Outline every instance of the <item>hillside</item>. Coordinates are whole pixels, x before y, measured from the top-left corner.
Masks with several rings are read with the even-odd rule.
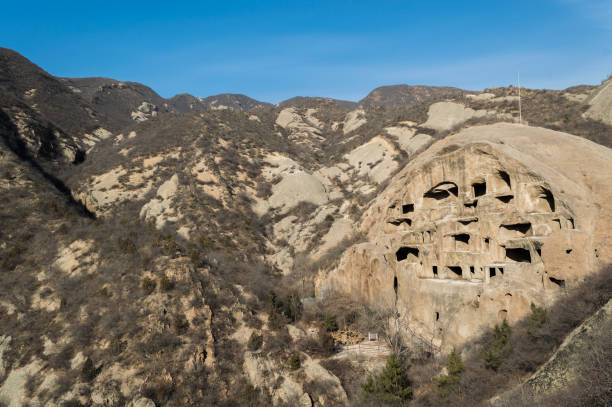
[[[224,94],[202,98],[184,94],[166,100],[145,85],[104,78],[55,78],[15,52],[2,49],[0,65],[0,189],[6,203],[0,209],[0,406],[99,406],[270,405],[283,406],[377,405],[360,388],[368,374],[378,374],[390,352],[398,355],[412,382],[413,405],[461,405],[467,393],[483,403],[527,380],[561,346],[564,337],[609,300],[609,244],[612,126],[584,115],[591,86],[580,86],[561,91],[524,89],[523,123],[518,125],[518,106],[514,87],[472,92],[451,88],[396,86],[379,88],[357,103],[322,97],[295,97],[273,106],[242,95]],[[503,320],[509,321],[514,331],[499,370],[484,365],[479,355]],[[440,398],[436,382],[449,351],[458,349],[468,369],[451,395]],[[531,304],[548,311],[552,325],[542,324],[535,333],[524,326],[534,312]],[[558,305],[570,297],[581,304],[572,314]],[[523,351],[522,342],[539,345],[537,359]],[[368,332],[377,332],[381,340],[370,343],[364,339]],[[472,385],[487,380],[477,392]],[[548,327],[560,336],[552,339]]]
[[[406,85],[394,85],[390,86],[383,86],[375,89],[369,93],[366,97],[359,101],[359,105],[366,106],[386,105],[389,106],[407,106],[421,103],[431,99],[446,97],[458,96],[465,92],[461,89],[450,87],[418,86]]]
[[[163,98],[150,88],[141,84],[132,82],[121,82],[113,79],[103,78],[60,78],[61,82],[65,85],[75,94],[81,97],[93,106],[95,110],[103,113],[108,119],[107,128],[112,131],[118,130],[136,121],[142,121],[149,117],[172,110]]]
[[[241,94],[222,94],[201,98],[197,98],[187,94],[177,95],[168,100],[168,104],[173,107],[175,111],[183,113],[201,110],[220,110],[227,109],[239,111],[247,111],[256,108],[270,106],[270,103],[261,102]]]
[[[612,125],[612,78],[608,78],[608,80],[604,81],[598,88],[594,89],[585,101],[585,103],[589,106],[588,110],[583,114],[589,118],[601,121],[609,125]]]

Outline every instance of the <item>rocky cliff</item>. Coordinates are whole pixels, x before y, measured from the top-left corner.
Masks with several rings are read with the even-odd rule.
[[[612,252],[609,245],[610,209],[606,203],[612,198],[609,182],[612,154],[609,149],[567,134],[519,125],[497,124],[470,128],[434,144],[405,167],[376,199],[362,218],[360,229],[367,234],[367,242],[354,246],[344,254],[338,268],[322,276],[317,289],[322,297],[341,292],[360,298],[373,306],[396,310],[405,325],[407,335],[414,332],[447,349],[466,342],[505,318],[514,323],[527,316],[531,303],[547,306],[561,293],[612,260]]]

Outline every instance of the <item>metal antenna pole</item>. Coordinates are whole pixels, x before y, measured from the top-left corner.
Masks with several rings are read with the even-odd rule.
[[[518,72],[518,91],[519,101],[518,99],[519,107],[519,124],[522,124],[522,111],[521,102],[520,83],[520,72]]]

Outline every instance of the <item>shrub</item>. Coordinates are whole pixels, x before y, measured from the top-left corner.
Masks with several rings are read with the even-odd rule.
[[[278,330],[285,326],[286,322],[285,318],[284,318],[280,315],[278,313],[274,312],[271,311],[269,315],[268,322],[269,329]]]
[[[443,397],[447,396],[451,391],[455,391],[457,389],[459,382],[461,373],[464,369],[464,365],[459,354],[453,349],[445,365],[447,370],[447,375],[442,375],[434,379],[437,384],[439,393]]]
[[[493,343],[489,345],[488,349],[484,352],[482,356],[485,363],[485,367],[497,371],[504,361],[506,346],[509,340],[511,332],[511,329],[506,318],[501,325],[496,325],[494,331],[494,338]]]
[[[109,352],[113,355],[118,355],[122,353],[126,346],[126,342],[122,341],[120,337],[116,337],[110,342],[109,347]]]
[[[297,354],[293,353],[294,354],[291,354],[288,360],[288,364],[290,369],[292,370],[296,370],[300,368],[301,366],[301,364],[299,356]]]
[[[126,237],[119,237],[117,240],[117,246],[120,251],[126,254],[134,254],[137,252],[137,248],[135,244],[130,238]]]
[[[283,328],[276,332],[272,334],[266,336],[264,351],[267,354],[283,354],[286,356],[288,350],[291,349],[292,343],[292,339],[288,332],[287,328],[283,326]]]
[[[406,370],[399,359],[395,354],[391,354],[388,358],[385,367],[381,373],[375,376],[369,375],[366,381],[362,386],[366,398],[374,398],[387,403],[398,402],[406,405],[412,394],[410,383],[407,377]]]
[[[320,327],[316,338],[308,337],[302,339],[299,344],[301,350],[308,353],[312,355],[328,356],[332,354],[335,349],[335,344],[333,338],[324,328]]]
[[[328,332],[333,332],[338,330],[338,325],[335,316],[329,314],[325,316],[321,322],[321,324],[325,329]]]
[[[173,289],[175,285],[173,280],[171,280],[165,275],[160,278],[160,288],[164,291],[169,291]]]
[[[548,316],[547,311],[543,308],[536,306],[531,302],[531,315],[529,316],[527,321],[528,325],[528,331],[531,335],[534,330],[543,327],[548,320]]]
[[[143,396],[148,398],[154,400],[156,405],[159,405],[167,401],[174,390],[174,384],[171,379],[163,378],[159,377],[154,382],[147,386],[143,390]]]
[[[319,330],[318,335],[319,344],[322,352],[329,354],[333,352],[335,348],[335,345],[333,337],[325,330]]]
[[[247,347],[249,351],[256,351],[260,349],[263,343],[263,336],[259,335],[254,332],[250,335],[250,337],[248,343],[247,342]]]
[[[180,313],[177,313],[173,319],[172,323],[178,335],[180,335],[185,332],[189,325],[189,324],[184,314]]]
[[[147,277],[146,277],[142,279],[142,288],[144,292],[148,295],[150,295],[155,290],[156,286],[156,282],[153,280]]]
[[[93,361],[88,357],[84,363],[82,367],[80,376],[82,380],[88,382],[94,379],[96,375],[96,370]]]
[[[60,405],[63,407],[84,407],[84,405],[77,399],[71,399],[66,401],[65,401]],[[1,404],[0,404],[1,407],[3,405]]]
[[[297,294],[290,294],[284,299],[280,298],[274,291],[270,291],[270,317],[269,321],[272,327],[276,329],[285,323],[289,322],[289,323],[297,321],[301,315],[302,311],[302,304]]]

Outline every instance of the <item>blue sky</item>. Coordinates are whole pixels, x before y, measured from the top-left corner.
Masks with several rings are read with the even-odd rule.
[[[399,83],[454,86],[477,90],[494,86],[506,86],[516,81],[516,73],[520,70],[522,86],[558,89],[582,83],[596,84],[612,72],[612,0],[416,1],[235,1],[231,2],[185,1],[34,1],[22,0],[3,3],[0,45],[16,50],[54,75],[71,77],[102,76],[145,83],[166,98],[181,92],[204,96],[220,93],[243,93],[258,99],[275,103],[293,96],[324,96],[350,100],[359,100],[375,87]]]

